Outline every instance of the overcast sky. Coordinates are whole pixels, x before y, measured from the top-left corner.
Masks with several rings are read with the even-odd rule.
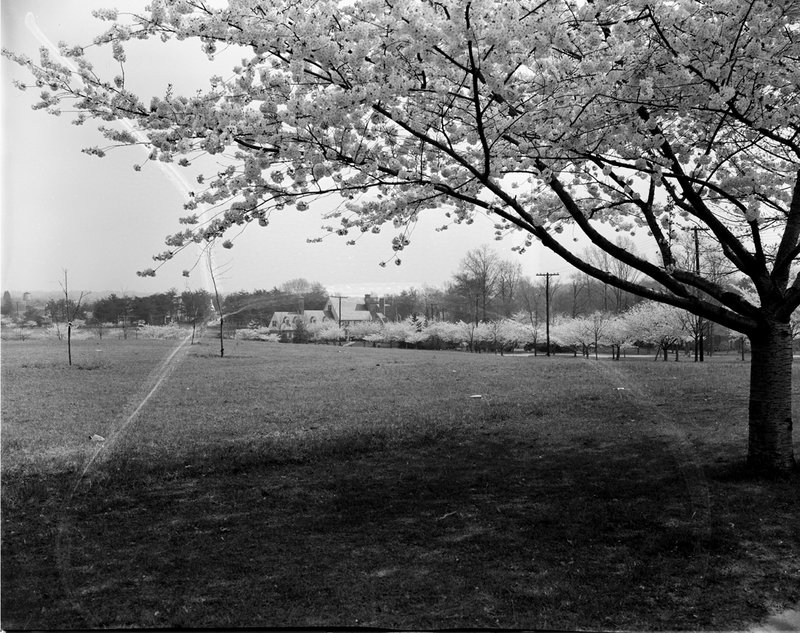
[[[182,229],[178,222],[185,197],[181,186],[166,171],[151,163],[136,173],[131,166],[144,160],[144,150],[124,147],[100,159],[81,153],[81,148],[104,144],[94,125],[72,126],[67,114],[57,118],[31,109],[36,91],[20,92],[10,84],[14,79],[27,80],[22,68],[2,59],[2,289],[14,291],[57,290],[67,268],[71,289],[143,293],[206,287],[208,281],[199,268],[187,279],[181,272],[193,266],[199,253],[192,248],[162,267],[155,278],[138,278],[135,272],[155,265],[150,256],[164,250],[163,237]],[[347,247],[342,238],[329,237],[321,244],[306,244],[306,238],[321,235],[320,207],[316,212],[273,214],[269,228],[250,226],[236,238],[233,250],[214,249],[224,292],[272,287],[297,276],[322,282],[329,290],[347,294],[382,294],[413,286],[439,286],[450,279],[467,250],[489,243],[502,257],[519,259],[526,275],[549,271],[569,275],[573,269],[538,245],[521,257],[510,250],[521,238],[494,242],[492,222],[482,217],[472,225],[434,232],[446,219],[435,213],[424,216],[411,237],[412,244],[402,255],[402,266],[378,264],[391,257],[391,227]],[[42,33],[51,40],[83,45],[104,28],[91,14],[91,8],[114,6],[114,0],[2,0],[2,46],[38,58],[39,42],[24,19],[30,12]],[[168,82],[183,93],[206,87],[208,75],[225,72],[211,66],[194,42],[166,46],[154,41],[127,47],[126,79],[142,96],[162,95]],[[125,9],[146,3],[124,0]],[[115,66],[98,64],[112,77]],[[249,54],[243,50],[235,59]]]

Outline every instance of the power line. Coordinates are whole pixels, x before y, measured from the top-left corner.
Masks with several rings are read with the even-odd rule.
[[[547,272],[545,273],[537,273],[536,276],[542,277],[546,277],[546,285],[545,289],[546,293],[545,300],[546,298],[546,356],[551,356],[550,331],[550,276],[559,276],[559,272]]]

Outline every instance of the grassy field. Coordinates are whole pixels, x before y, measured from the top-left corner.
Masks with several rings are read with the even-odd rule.
[[[56,342],[2,342],[2,628],[324,626],[408,628],[507,627],[566,629],[739,629],[800,602],[800,474],[776,480],[757,479],[745,472],[747,365],[732,356],[701,364],[628,357],[621,362],[350,347],[277,345],[230,341],[221,360],[212,341],[176,349],[177,341],[79,341],[67,368],[65,348]]]

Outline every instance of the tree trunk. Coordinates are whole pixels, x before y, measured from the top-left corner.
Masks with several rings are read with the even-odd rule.
[[[750,379],[748,463],[757,470],[786,471],[794,466],[792,439],[792,339],[789,323],[770,322],[768,326],[751,337],[751,375]]]

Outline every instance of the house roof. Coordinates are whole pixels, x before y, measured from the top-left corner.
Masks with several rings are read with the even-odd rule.
[[[343,298],[340,303],[339,299],[329,299],[325,310],[329,312],[334,320],[340,319],[344,322],[365,321],[369,321],[376,320],[385,321],[386,317],[380,312],[371,312],[364,301],[360,299]],[[339,307],[341,304],[341,315],[339,315]]]
[[[299,317],[303,319],[303,322],[307,324],[313,320],[320,322],[324,320],[327,316],[324,310],[305,310],[302,315],[295,311],[275,311],[269,320],[270,328],[275,321],[277,327],[286,330],[286,329],[293,330],[295,319]],[[285,318],[289,320],[288,326],[283,323]],[[282,323],[283,327],[281,328]]]
[[[372,315],[363,302],[359,304],[356,300],[348,301],[343,300],[341,307],[341,321],[353,321],[372,320]],[[334,310],[334,314],[336,314],[336,310]],[[338,304],[335,308],[338,309]]]

